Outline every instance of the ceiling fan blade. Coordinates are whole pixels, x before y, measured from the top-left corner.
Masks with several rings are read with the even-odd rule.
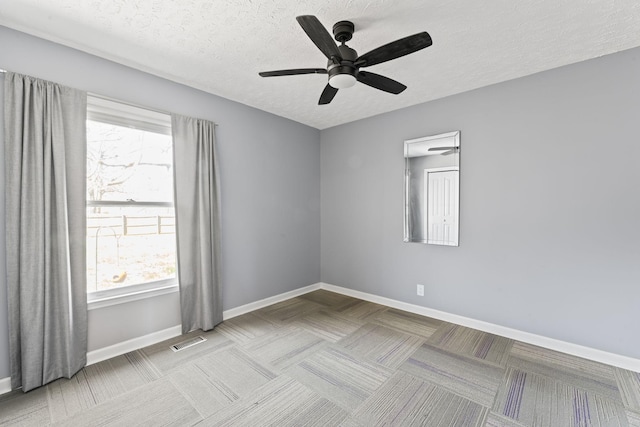
[[[394,94],[399,94],[407,88],[406,86],[396,81],[391,79],[384,76],[373,73],[368,72],[360,71],[356,77],[359,82],[383,91]]]
[[[341,58],[341,55],[335,42],[329,33],[316,17],[312,15],[297,16],[296,19],[305,32],[313,42],[329,60],[333,57]]]
[[[431,152],[434,151],[442,151],[442,152],[438,154],[443,155],[448,155],[453,154],[457,152],[459,148],[458,146],[444,146],[440,147],[432,147],[427,150]]]
[[[309,68],[307,69],[298,69],[280,70],[263,72],[259,72],[259,75],[263,77],[282,76],[294,75],[309,74],[327,74],[327,70],[318,68]]]
[[[400,39],[377,48],[357,58],[355,65],[361,67],[366,67],[370,66],[391,60],[407,55],[432,45],[432,40],[430,35],[426,32],[416,34]]]
[[[331,86],[331,85],[327,84],[320,97],[318,104],[321,105],[329,104],[338,92],[338,89]]]

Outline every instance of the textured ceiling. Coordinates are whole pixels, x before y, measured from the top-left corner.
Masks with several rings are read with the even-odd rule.
[[[75,48],[321,129],[541,71],[634,47],[640,46],[640,0],[330,0],[316,1],[280,0],[0,0],[0,24]],[[297,24],[295,17],[304,14],[316,15],[329,31],[338,20],[352,20],[357,30],[348,45],[361,54],[396,39],[426,30],[433,39],[433,46],[410,55],[366,69],[404,83],[409,88],[399,95],[387,94],[361,84],[340,91],[330,105],[318,106],[317,101],[326,83],[326,74],[265,78],[258,77],[258,71],[292,68],[324,68],[327,60]]]

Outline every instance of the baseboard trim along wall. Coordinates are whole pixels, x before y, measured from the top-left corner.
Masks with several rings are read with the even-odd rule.
[[[224,311],[222,319],[226,320],[292,298],[320,289],[323,289],[375,303],[471,328],[534,345],[637,372],[640,372],[640,360],[547,337],[437,310],[363,292],[321,282],[280,294]],[[127,353],[180,335],[181,331],[180,324],[170,328],[100,349],[89,352],[86,359],[88,365]],[[4,380],[9,385],[8,379],[0,380],[0,391]]]
[[[5,378],[1,378],[0,381],[0,395],[7,393],[11,391],[11,379],[12,378],[9,377]]]
[[[106,347],[91,351],[87,353],[87,365],[91,365],[123,354],[173,338],[182,334],[181,325],[177,325],[172,327]],[[320,283],[316,283],[311,285],[243,305],[223,312],[223,320],[227,320],[237,316],[283,301],[320,289]]]
[[[87,365],[91,365],[142,348],[178,336],[182,333],[181,325],[177,325],[166,329],[128,340],[120,343],[87,352]]]
[[[240,306],[223,312],[223,320],[227,320],[234,317],[280,302],[317,290],[321,288],[321,283],[318,283],[307,286],[291,291],[280,294],[257,301]]]
[[[223,312],[223,320],[227,320],[240,315],[320,289],[327,290],[371,302],[467,327],[538,346],[640,373],[640,360],[633,358],[546,337],[470,318],[363,292],[321,282],[240,306]],[[88,352],[87,357],[87,366],[181,335],[181,326],[177,325],[172,327],[110,346]],[[11,383],[10,378],[1,378],[0,383],[0,394],[11,392]]]
[[[177,325],[169,328],[125,341],[109,346],[91,351],[87,353],[87,365],[91,365],[148,346],[173,338],[182,334],[181,325]],[[223,320],[227,320],[246,313],[314,291],[321,288],[321,284],[317,283],[260,300],[227,310],[223,312]],[[11,381],[9,377],[0,379],[0,395],[11,391]]]
[[[390,307],[440,320],[471,328],[553,350],[629,370],[640,373],[640,359],[637,359],[563,341],[482,321],[425,307],[399,301],[326,283],[320,283],[319,288]]]

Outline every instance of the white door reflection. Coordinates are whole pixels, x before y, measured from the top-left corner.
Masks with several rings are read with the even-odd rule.
[[[427,200],[427,207],[425,211],[424,223],[427,224],[427,243],[453,246],[457,245],[458,240],[457,236],[458,180],[458,169],[437,168],[437,169],[424,169],[425,189],[425,200]]]

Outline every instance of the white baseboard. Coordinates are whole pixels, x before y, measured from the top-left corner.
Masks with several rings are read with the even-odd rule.
[[[148,346],[172,338],[181,334],[181,324],[173,327],[169,328],[139,337],[134,338],[117,344],[91,351],[87,353],[87,366]],[[11,391],[11,377],[0,379],[0,395]]]
[[[0,395],[7,393],[11,391],[11,377],[8,377],[0,379]]]
[[[178,336],[182,334],[181,325],[177,325],[170,328],[132,339],[106,347],[91,351],[87,353],[87,365],[89,365],[109,359]],[[223,321],[264,307],[320,289],[320,284],[318,283],[270,297],[237,307],[223,312]]]
[[[319,288],[375,303],[417,314],[441,320],[523,342],[602,363],[618,367],[640,373],[640,359],[637,359],[563,341],[486,322],[425,307],[399,301],[325,283],[320,283]]]
[[[321,283],[317,283],[311,285],[277,295],[240,306],[223,312],[223,320],[227,320],[234,317],[280,302],[317,290],[321,288]]]
[[[91,365],[142,348],[181,335],[182,333],[181,325],[177,325],[172,327],[122,342],[106,347],[91,351],[87,353],[87,365]]]
[[[320,289],[326,290],[413,313],[464,326],[523,342],[618,367],[640,373],[640,360],[547,337],[429,308],[338,286],[320,282],[315,284],[246,304],[223,312],[223,319],[226,320],[295,297]],[[87,366],[111,358],[181,335],[181,326],[177,325],[170,328],[132,339],[110,346],[88,352],[87,357]],[[1,378],[0,383],[0,395],[11,391],[11,378]]]

